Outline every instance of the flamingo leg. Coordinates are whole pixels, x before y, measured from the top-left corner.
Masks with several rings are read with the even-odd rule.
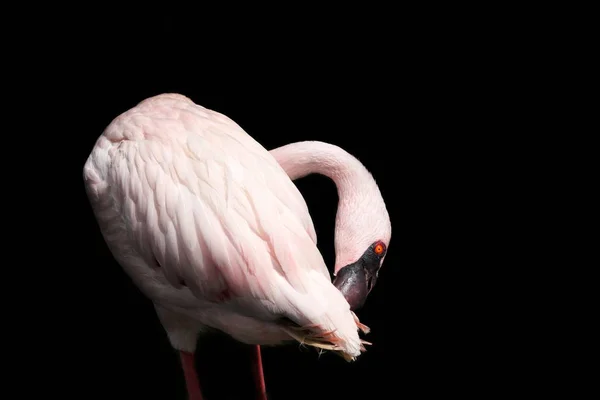
[[[201,392],[198,378],[197,373],[195,367],[194,355],[195,354],[183,351],[180,351],[180,356],[182,364],[188,395],[188,400],[204,400]]]
[[[257,400],[267,400],[266,389],[262,364],[261,350],[259,345],[255,345],[253,350],[254,358],[253,369],[254,375],[257,391]]]

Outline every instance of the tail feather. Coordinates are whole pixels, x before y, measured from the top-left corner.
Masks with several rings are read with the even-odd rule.
[[[315,271],[309,271],[301,275],[306,293],[302,293],[296,290],[282,277],[275,293],[274,303],[278,306],[279,310],[274,310],[273,314],[278,314],[285,317],[285,322],[279,324],[286,335],[300,342],[320,349],[344,353],[351,359],[358,357],[361,353],[360,331],[368,332],[369,328],[362,324],[351,310],[348,303],[340,291],[332,284],[330,279]],[[291,328],[289,323],[293,321]]]
[[[357,356],[346,352],[340,337],[336,335],[336,331],[327,331],[319,325],[315,324],[300,326],[289,320],[281,323],[283,329],[289,336],[297,341],[302,345],[308,345],[321,350],[329,350],[340,356],[349,362],[356,360]],[[352,312],[357,328],[366,334],[370,332],[370,328],[360,322],[357,316]],[[371,345],[371,343],[361,339],[360,349],[361,353],[366,351],[365,345]]]

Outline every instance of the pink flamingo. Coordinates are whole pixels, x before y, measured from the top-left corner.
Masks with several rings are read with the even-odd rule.
[[[255,345],[255,377],[260,399],[267,399],[259,345],[276,345],[295,340],[320,349],[330,350],[351,362],[365,350],[358,331],[369,332],[352,311],[361,306],[374,285],[391,237],[391,225],[385,205],[374,179],[359,161],[338,147],[320,142],[303,142],[287,145],[269,152],[226,116],[204,108],[179,94],[162,94],[145,100],[113,120],[98,139],[84,167],[84,178],[87,193],[103,236],[114,257],[144,294],[150,298],[173,347],[180,352],[188,393],[191,400],[202,399],[193,356],[199,334],[208,327],[217,329],[244,343]],[[312,173],[325,174],[336,183],[339,195],[335,232],[336,259],[333,283],[316,244],[316,234],[305,202],[292,180]]]

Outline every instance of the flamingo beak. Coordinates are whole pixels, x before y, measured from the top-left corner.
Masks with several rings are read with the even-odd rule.
[[[353,311],[357,310],[363,306],[369,293],[373,288],[377,280],[377,272],[374,273],[360,261],[346,266],[339,270],[333,282],[334,286],[342,293]]]

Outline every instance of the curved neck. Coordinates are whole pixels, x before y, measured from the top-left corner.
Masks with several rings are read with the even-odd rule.
[[[354,254],[355,249],[349,248],[350,244],[355,243],[358,236],[363,236],[366,224],[360,223],[361,215],[368,215],[375,210],[382,210],[387,213],[377,185],[371,174],[360,161],[350,154],[337,146],[322,142],[314,141],[304,141],[283,146],[270,151],[270,152],[292,180],[298,179],[313,173],[322,174],[333,180],[336,185],[339,199],[335,227],[336,262],[334,270],[336,272],[348,263],[353,262],[362,254]]]
[[[366,169],[356,158],[337,146],[322,142],[314,141],[306,141],[289,144],[272,150],[270,152],[292,180],[295,180],[314,173],[323,175],[328,177],[334,181],[337,187],[339,192],[345,193],[353,189],[352,183],[360,183],[361,174],[363,179],[370,179],[370,174]]]

